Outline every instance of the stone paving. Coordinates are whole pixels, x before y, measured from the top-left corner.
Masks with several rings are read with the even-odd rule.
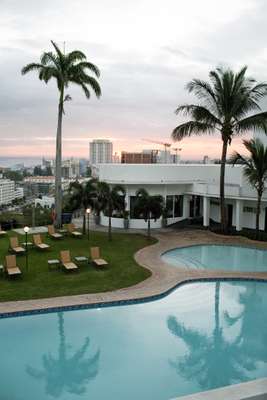
[[[161,258],[161,254],[166,251],[173,248],[199,244],[225,244],[249,246],[267,250],[267,243],[253,241],[242,237],[234,236],[224,236],[215,234],[208,231],[188,230],[184,230],[177,232],[172,231],[166,232],[158,232],[153,235],[158,239],[157,243],[139,250],[135,255],[136,261],[141,265],[149,269],[152,273],[151,277],[136,285],[126,288],[113,291],[94,294],[88,294],[33,300],[5,302],[0,303],[0,314],[41,309],[71,306],[86,305],[97,303],[117,301],[122,300],[139,299],[161,294],[181,283],[188,281],[192,281],[202,279],[227,278],[263,279],[267,281],[267,272],[234,272],[199,270],[195,270],[183,267],[179,268],[174,268],[163,262]]]

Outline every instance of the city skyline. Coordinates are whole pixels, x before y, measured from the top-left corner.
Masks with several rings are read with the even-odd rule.
[[[43,51],[51,50],[50,39],[55,40],[63,49],[63,42],[67,52],[78,47],[101,69],[102,99],[96,100],[93,95],[89,103],[77,88],[71,87],[69,91],[73,99],[66,107],[66,113],[63,124],[63,157],[88,157],[88,143],[94,139],[110,139],[114,145],[114,152],[120,152],[124,150],[139,151],[145,148],[161,148],[156,145],[145,143],[143,138],[159,141],[170,141],[171,130],[181,121],[173,112],[179,104],[195,100],[184,91],[185,84],[194,77],[206,79],[209,70],[222,63],[237,68],[247,63],[249,67],[248,73],[260,81],[267,80],[266,58],[267,50],[264,40],[264,16],[267,10],[267,4],[262,0],[227,0],[221,4],[206,0],[200,3],[192,0],[182,5],[170,0],[163,4],[149,0],[133,2],[116,0],[112,10],[107,1],[87,3],[81,0],[75,2],[58,0],[41,5],[31,0],[22,2],[1,0],[1,21],[0,70],[1,93],[0,104],[0,135],[1,143],[0,156],[39,156],[54,157],[58,94],[54,85],[50,83],[46,86],[35,76],[21,77],[20,72],[22,66],[29,62],[36,61]],[[180,143],[183,159],[201,159],[205,154],[214,159],[220,157],[221,143],[219,136],[189,138]],[[231,149],[240,149],[241,139],[234,139]],[[249,23],[249,37],[247,27]]]

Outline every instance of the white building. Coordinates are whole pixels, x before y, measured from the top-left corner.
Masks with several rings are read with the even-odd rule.
[[[112,163],[113,159],[113,144],[111,141],[107,140],[97,139],[98,140],[94,140],[88,145],[90,146],[89,153],[90,164],[95,165],[93,164],[108,163]]]
[[[38,206],[42,207],[43,208],[52,208],[53,205],[54,207],[55,201],[54,197],[44,196],[41,197],[43,198],[38,198],[34,200],[35,207]]]
[[[93,167],[93,176],[112,185],[121,184],[126,188],[126,207],[130,212],[130,228],[146,228],[146,223],[135,215],[134,205],[136,190],[144,187],[150,194],[155,195],[159,194],[163,196],[168,213],[167,221],[169,225],[188,218],[197,217],[203,217],[203,226],[208,226],[211,220],[220,222],[219,189],[220,165],[186,164],[167,165],[161,164],[104,164]],[[243,174],[243,167],[239,165],[234,166],[226,165],[225,193],[228,219],[228,223],[239,231],[243,228],[255,228],[256,196],[256,192],[251,188]],[[264,191],[260,220],[260,229],[267,231],[267,191]],[[123,227],[123,219],[114,217],[112,223],[114,227]],[[152,221],[152,227],[157,228],[161,226],[161,219],[156,222]],[[102,215],[101,222],[104,226],[108,224],[107,217]]]
[[[12,202],[15,198],[15,182],[11,180],[5,179],[0,179],[0,205],[7,205],[12,203]]]

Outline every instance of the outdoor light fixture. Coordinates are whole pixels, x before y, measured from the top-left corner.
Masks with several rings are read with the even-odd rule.
[[[26,269],[28,272],[28,233],[30,229],[28,226],[25,226],[23,229],[25,233],[25,248],[26,252],[25,250],[26,260]]]
[[[87,218],[87,232],[88,242],[89,240],[89,219],[91,211],[91,208],[87,208],[86,210]]]

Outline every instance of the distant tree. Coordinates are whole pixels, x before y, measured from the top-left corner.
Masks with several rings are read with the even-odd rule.
[[[37,165],[39,166],[35,166],[33,171],[33,175],[36,176],[41,176],[43,175],[43,171],[41,167],[42,166]]]
[[[163,209],[163,197],[159,195],[151,195],[144,189],[140,189],[136,191],[136,196],[135,211],[136,213],[143,217],[143,218],[147,223],[147,235],[149,239],[151,235],[150,233],[151,227],[151,219],[157,220],[162,215]]]
[[[47,166],[45,171],[45,175],[48,176],[52,176],[53,175],[51,166]]]
[[[16,182],[19,182],[23,180],[23,174],[21,172],[17,171],[16,171],[7,170],[3,172],[3,176],[5,179],[9,179]]]
[[[86,176],[87,177],[91,177],[92,173],[91,167],[88,166],[86,169],[85,177]]]
[[[186,137],[193,135],[213,134],[218,131],[223,142],[221,160],[220,185],[221,221],[223,231],[227,232],[227,216],[226,212],[224,188],[225,184],[225,169],[227,154],[227,150],[233,138],[240,135],[251,131],[260,129],[267,134],[267,112],[262,112],[252,115],[250,114],[256,110],[261,110],[259,103],[267,94],[267,83],[258,83],[253,79],[246,77],[247,67],[244,67],[236,73],[230,69],[218,68],[216,70],[210,71],[209,75],[211,82],[207,82],[199,79],[194,79],[186,85],[189,93],[194,93],[200,101],[200,104],[189,104],[179,106],[176,110],[176,114],[184,114],[190,116],[190,120],[177,126],[172,133],[173,140],[179,141]]]
[[[244,173],[251,186],[257,191],[257,197],[256,226],[256,239],[260,238],[259,237],[259,225],[261,206],[262,196],[265,189],[265,183],[267,179],[267,147],[258,139],[254,139],[250,140],[244,140],[243,143],[249,153],[249,157],[243,156],[237,152],[234,153],[231,158],[231,162],[233,165],[238,164],[244,164]]]
[[[56,157],[55,180],[55,200],[56,226],[61,226],[62,202],[62,184],[61,180],[62,174],[62,123],[64,111],[64,103],[72,98],[65,92],[70,84],[75,84],[81,88],[88,99],[90,98],[90,90],[92,90],[98,98],[101,94],[101,89],[97,80],[86,72],[91,71],[97,77],[101,76],[97,66],[87,61],[84,53],[78,50],[74,50],[69,53],[62,52],[55,42],[51,42],[55,52],[46,52],[42,54],[40,62],[36,63],[31,63],[25,66],[22,70],[23,75],[33,71],[38,73],[39,79],[43,81],[47,84],[50,80],[55,80],[59,93],[58,118],[56,144]]]
[[[98,182],[97,187],[97,191],[98,209],[104,212],[109,217],[108,234],[109,240],[113,239],[112,238],[112,226],[111,219],[114,211],[123,211],[125,208],[125,191],[124,187],[120,185],[116,185],[112,187],[105,182]]]

